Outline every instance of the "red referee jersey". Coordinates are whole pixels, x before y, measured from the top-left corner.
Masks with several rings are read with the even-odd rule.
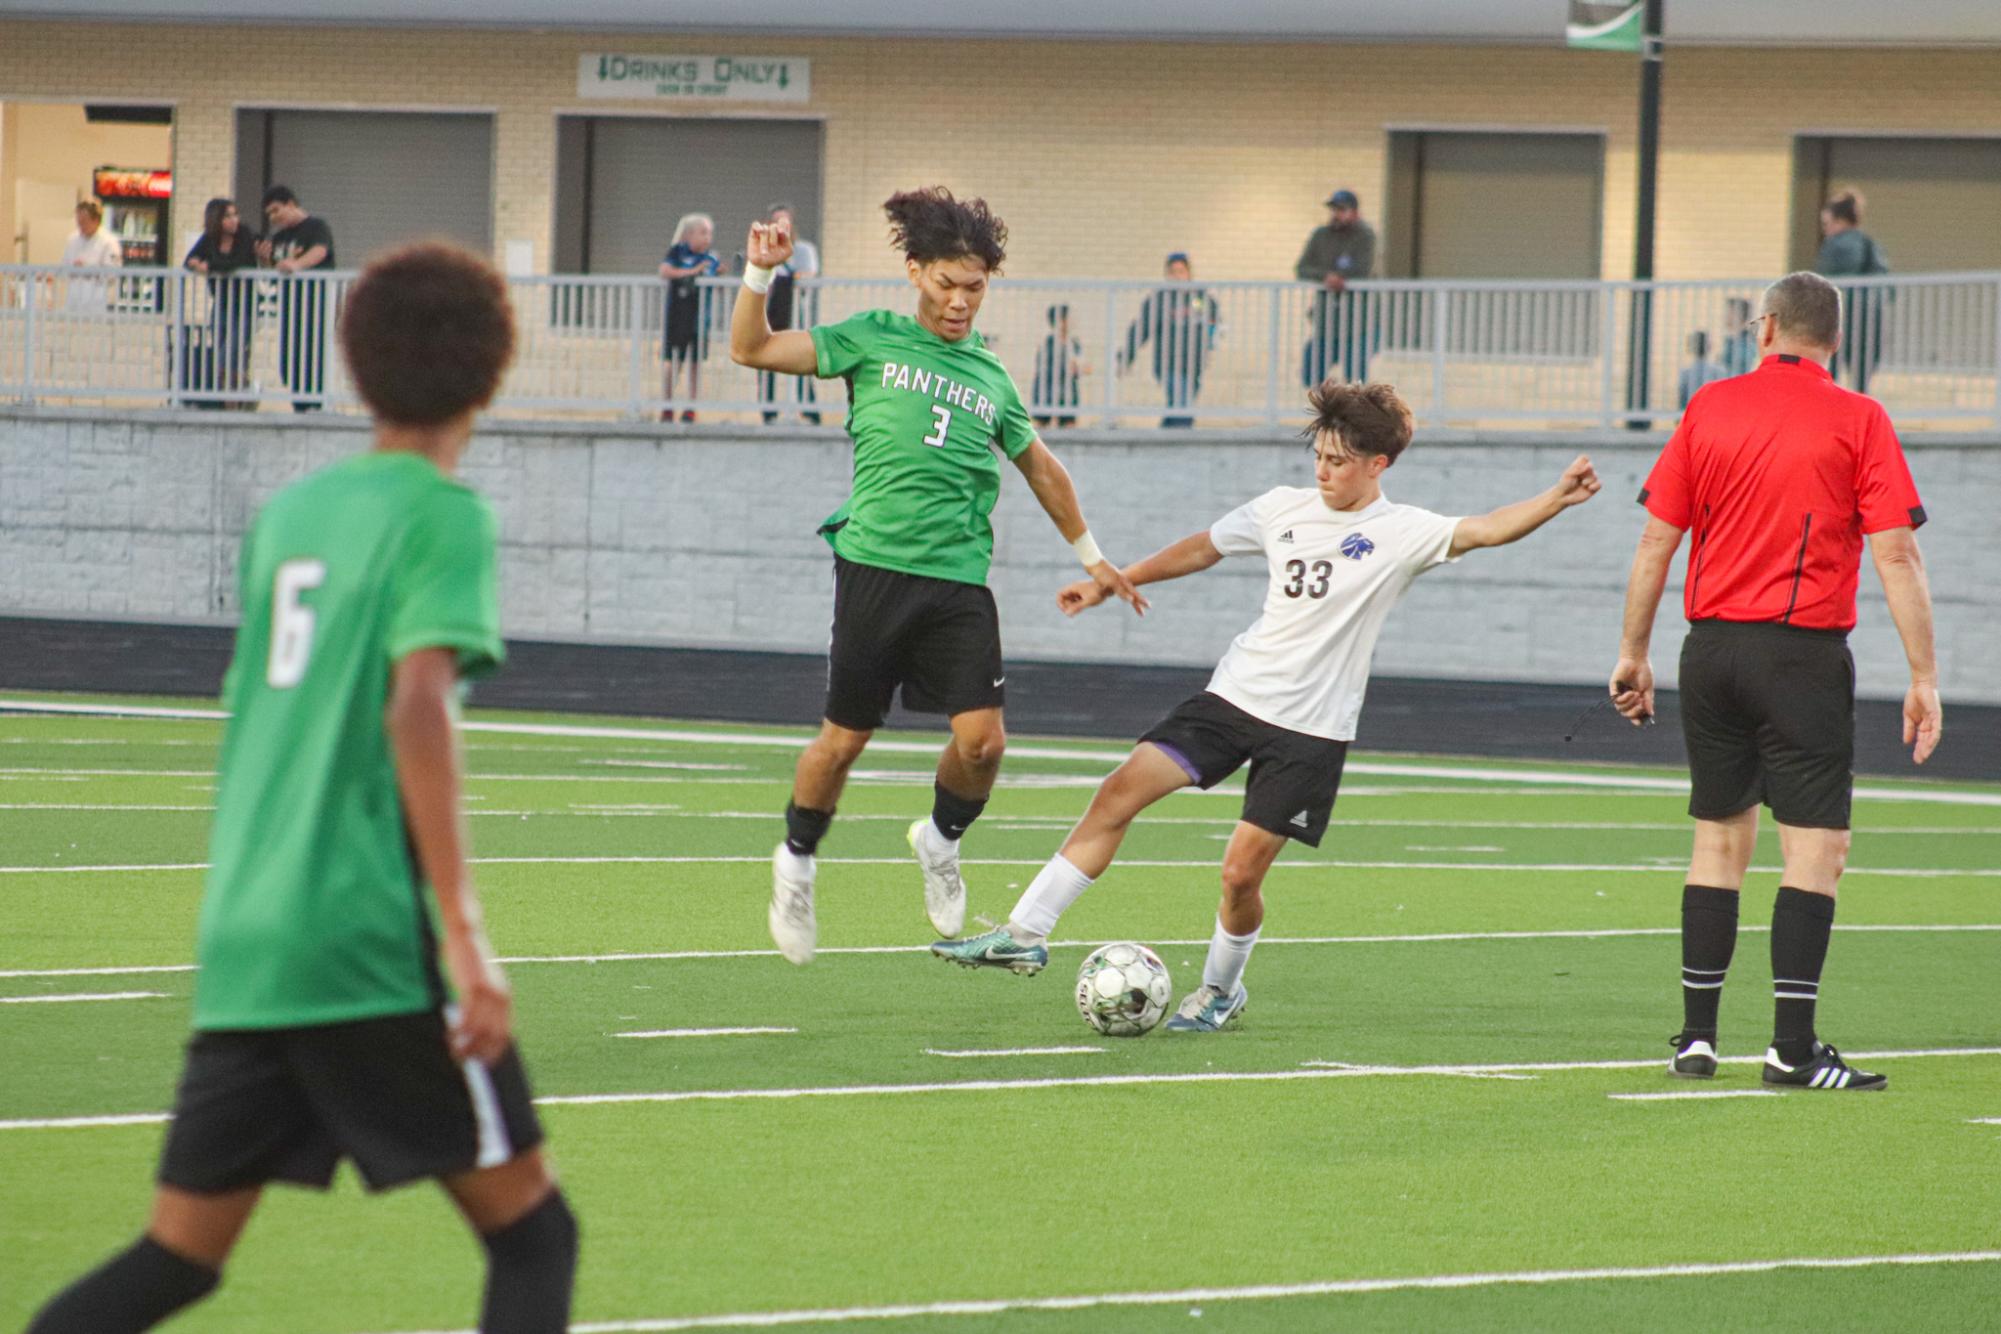
[[[1706,385],[1695,395],[1638,497],[1652,516],[1693,534],[1685,592],[1687,619],[1770,623],[1846,631],[1854,626],[1863,535],[1923,523],[1926,515],[1886,412],[1876,400],[1836,386],[1824,366],[1792,356],[1769,356],[1754,372]]]

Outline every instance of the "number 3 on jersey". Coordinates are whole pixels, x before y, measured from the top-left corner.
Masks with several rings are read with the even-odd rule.
[[[296,687],[303,679],[311,652],[315,618],[313,610],[302,602],[303,594],[322,585],[326,572],[324,563],[318,559],[300,558],[287,561],[279,566],[274,583],[270,652],[267,664],[267,683],[276,690]]]
[[[1286,569],[1289,579],[1283,590],[1286,596],[1293,598],[1304,596],[1313,599],[1322,599],[1328,594],[1333,566],[1329,560],[1314,561],[1310,570],[1314,578],[1310,587],[1307,582],[1309,567],[1304,560],[1295,559],[1287,562]]]
[[[951,409],[942,405],[933,404],[931,410],[937,422],[931,434],[923,437],[923,444],[935,447],[943,447],[946,442],[951,420]]]

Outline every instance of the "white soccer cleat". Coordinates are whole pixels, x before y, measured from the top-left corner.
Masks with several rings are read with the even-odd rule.
[[[776,849],[773,860],[774,882],[768,917],[770,932],[783,957],[793,964],[804,965],[813,961],[816,952],[817,930],[813,893],[815,863],[811,857],[800,857],[782,843]]]
[[[960,868],[959,843],[938,833],[929,817],[915,822],[909,827],[907,838],[923,873],[926,912],[931,923],[940,936],[955,939],[960,933],[965,922],[967,894]]]

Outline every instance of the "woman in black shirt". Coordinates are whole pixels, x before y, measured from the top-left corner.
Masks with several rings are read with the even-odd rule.
[[[239,270],[254,269],[257,259],[252,239],[241,230],[239,213],[232,199],[215,197],[205,207],[203,232],[184,260],[185,268],[208,276],[209,315],[208,324],[209,346],[207,355],[190,349],[188,387],[233,392],[245,387],[255,312],[254,277],[237,275]]]

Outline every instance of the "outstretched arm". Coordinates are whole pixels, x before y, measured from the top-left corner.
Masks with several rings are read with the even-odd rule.
[[[1588,457],[1581,454],[1565,471],[1554,486],[1532,498],[1496,509],[1488,514],[1461,519],[1455,529],[1450,555],[1456,557],[1470,550],[1513,543],[1533,532],[1570,506],[1582,503],[1597,493],[1601,485]]]
[[[1912,679],[1904,701],[1903,743],[1913,745],[1913,762],[1923,764],[1935,748],[1942,732],[1942,709],[1937,687],[1938,678],[1934,644],[1932,607],[1926,573],[1913,528],[1902,526],[1874,533],[1868,537],[1870,551],[1907,656]]]
[[[1645,724],[1654,716],[1654,677],[1649,656],[1652,629],[1672,560],[1683,535],[1683,530],[1651,515],[1639,541],[1629,577],[1619,656],[1608,685],[1615,709],[1637,727]]]
[[[1072,480],[1062,464],[1040,439],[1035,439],[1013,461],[1064,539],[1075,546],[1090,536]],[[1085,561],[1087,571],[1103,596],[1116,594],[1143,615],[1149,605],[1124,574],[1097,552],[1094,541],[1079,550],[1080,559],[1093,554],[1097,559]]]
[[[437,899],[445,962],[458,999],[459,1012],[451,1034],[455,1054],[491,1063],[503,1054],[509,1041],[511,996],[485,936],[480,909],[468,869],[461,797],[461,766],[452,716],[458,677],[455,651],[440,647],[414,651],[395,662],[385,721],[393,749],[398,785],[418,871]]]
[[[1222,554],[1216,547],[1207,529],[1182,539],[1126,568],[1124,575],[1135,586],[1178,578],[1210,568],[1222,559]],[[1058,592],[1058,605],[1065,615],[1072,616],[1105,600],[1106,592],[1096,582],[1085,580],[1070,584]]]
[[[818,357],[811,334],[803,330],[774,331],[770,328],[766,308],[766,294],[771,276],[768,271],[787,261],[794,245],[788,228],[781,224],[752,224],[745,251],[748,266],[744,284],[738,291],[730,330],[730,352],[733,361],[740,365],[792,375],[811,376],[818,372]]]

